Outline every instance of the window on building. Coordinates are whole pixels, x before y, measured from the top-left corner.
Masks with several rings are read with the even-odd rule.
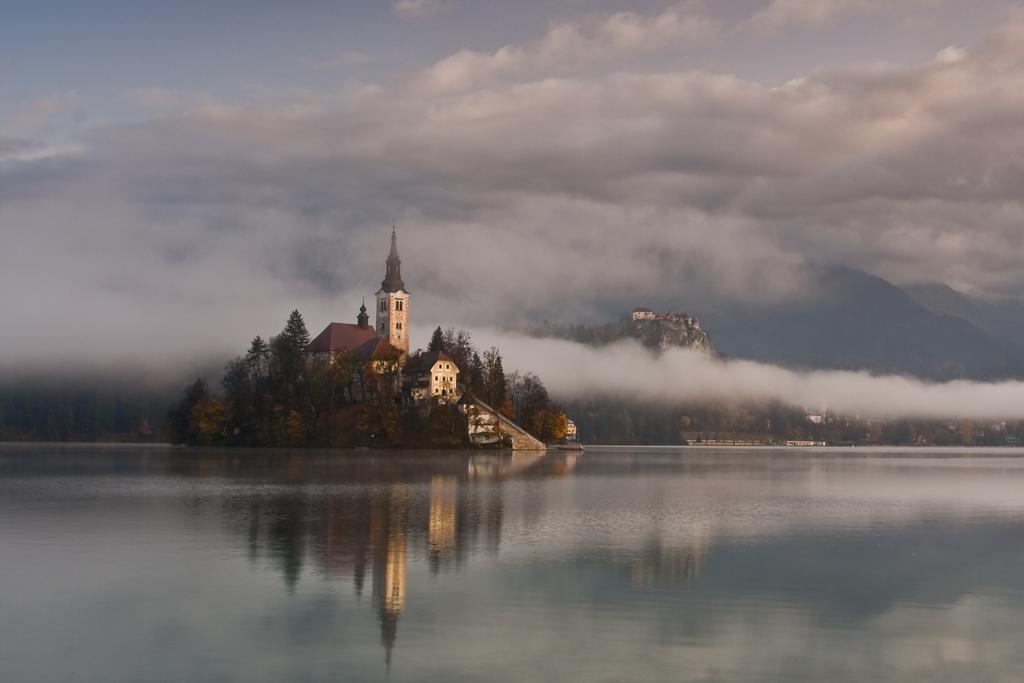
[[[402,311],[403,309],[403,300],[397,299],[395,301],[395,310],[398,311]]]
[[[383,322],[380,323],[380,328],[381,332],[384,332],[385,330],[385,323]]]
[[[379,301],[379,311],[384,312],[386,311],[386,301],[382,299],[382,300]]]
[[[401,330],[402,328],[402,324],[401,322],[397,322],[396,325],[396,330]]]

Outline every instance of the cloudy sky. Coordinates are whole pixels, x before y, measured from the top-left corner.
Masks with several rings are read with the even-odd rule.
[[[329,320],[348,321],[381,281],[391,224],[397,221],[405,273],[419,323],[487,324],[540,317],[586,320],[669,293],[681,302],[786,299],[811,289],[816,267],[843,264],[900,282],[941,281],[983,297],[1024,297],[1024,10],[1005,0],[712,0],[692,2],[576,0],[413,0],[154,2],[25,2],[5,9],[0,34],[0,364],[106,354],[157,358],[238,350],[255,333],[275,333],[293,307],[300,307],[314,332]]]

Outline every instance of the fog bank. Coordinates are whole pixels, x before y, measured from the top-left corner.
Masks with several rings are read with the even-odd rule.
[[[513,369],[538,373],[556,399],[569,400],[595,396],[608,396],[647,401],[691,401],[695,400],[758,401],[776,400],[805,408],[866,417],[1005,419],[1024,419],[1024,381],[985,383],[966,381],[931,383],[903,376],[876,376],[856,371],[813,371],[803,372],[751,361],[715,359],[693,351],[675,348],[657,356],[632,341],[596,348],[564,340],[531,338],[488,331],[474,336],[481,345],[498,345],[504,353],[506,372]]]

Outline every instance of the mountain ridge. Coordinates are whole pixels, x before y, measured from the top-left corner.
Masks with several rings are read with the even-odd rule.
[[[932,380],[974,379],[989,380],[1024,377],[1024,350],[962,317],[926,307],[905,290],[880,277],[852,269],[836,268],[822,272],[817,294],[800,301],[771,306],[741,307],[702,315],[717,350],[724,354],[805,369],[867,370],[874,373],[905,374]]]

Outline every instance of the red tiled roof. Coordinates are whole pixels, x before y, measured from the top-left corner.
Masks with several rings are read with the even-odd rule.
[[[372,339],[378,338],[374,329],[370,327],[362,328],[355,324],[337,323],[330,323],[309,345],[308,350],[315,353],[357,349]]]
[[[375,336],[355,349],[353,355],[360,360],[393,360],[397,358],[402,354],[401,350],[396,347],[383,337]]]

